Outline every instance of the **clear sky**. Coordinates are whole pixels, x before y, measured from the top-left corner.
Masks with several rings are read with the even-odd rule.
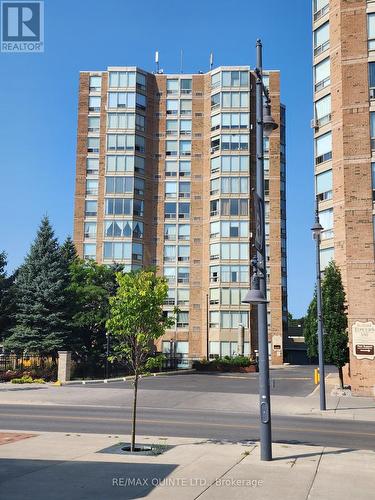
[[[314,248],[309,229],[313,218],[313,176],[311,120],[312,116],[311,25],[310,0],[191,0],[184,2],[173,0],[142,0],[45,0],[45,52],[41,54],[0,54],[0,179],[0,250],[4,249],[8,254],[10,270],[22,263],[43,214],[49,214],[58,237],[62,240],[72,232],[74,189],[78,79],[80,70],[104,70],[111,65],[135,65],[150,71],[154,69],[154,50],[159,49],[161,67],[167,72],[180,72],[180,48],[184,51],[184,72],[208,71],[210,50],[214,53],[215,65],[255,65],[255,41],[260,36],[264,44],[264,66],[269,69],[281,69],[282,99],[287,107],[287,188],[289,309],[295,317],[304,314],[312,294],[314,277]]]

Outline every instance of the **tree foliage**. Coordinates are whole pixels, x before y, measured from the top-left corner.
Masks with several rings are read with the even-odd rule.
[[[0,252],[0,340],[4,340],[9,333],[9,331],[14,325],[15,306],[14,287],[14,283],[17,273],[17,271],[9,276],[6,271],[7,261],[7,256],[5,252]]]
[[[324,331],[324,354],[325,362],[333,364],[339,369],[340,379],[342,382],[342,367],[349,361],[348,348],[347,319],[345,300],[345,293],[342,282],[341,274],[340,270],[333,260],[325,269],[322,285],[322,307]],[[317,313],[316,290],[314,297],[309,307],[304,325],[304,331],[305,341],[307,345],[307,353],[310,358],[317,357]]]
[[[98,264],[92,260],[86,261],[78,259],[74,259],[70,266],[70,285],[68,291],[72,299],[71,311],[72,323],[74,331],[74,347],[77,353],[83,356],[89,355],[95,358],[104,354],[105,334],[105,326],[109,316],[109,297],[113,295],[117,288],[116,273],[121,267],[110,267]]]
[[[17,310],[15,317],[16,324],[5,343],[7,348],[20,352],[26,351],[31,354],[38,354],[42,356],[51,355],[55,356],[58,350],[66,348],[69,343],[69,322],[66,311],[67,307],[67,277],[64,269],[61,252],[48,218],[44,217],[41,222],[36,238],[24,263],[20,268],[15,285],[15,297]]]

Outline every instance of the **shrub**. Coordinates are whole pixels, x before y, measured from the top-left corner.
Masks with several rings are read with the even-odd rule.
[[[209,361],[206,360],[194,362],[193,367],[197,369],[209,369],[225,371],[229,371],[232,369],[244,368],[248,367],[252,365],[256,365],[257,363],[251,359],[245,356],[236,356],[234,357],[226,356],[224,357],[215,357],[213,360]]]
[[[23,376],[20,378],[14,378],[10,381],[14,384],[18,384],[33,383],[33,379],[29,376]]]

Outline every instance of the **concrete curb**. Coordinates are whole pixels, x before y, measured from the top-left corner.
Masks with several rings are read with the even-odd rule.
[[[61,386],[70,385],[79,385],[98,384],[115,382],[128,381],[132,381],[134,378],[134,376],[127,376],[125,377],[121,377],[106,379],[101,379],[89,380],[91,379],[83,380],[74,380],[63,382],[61,382]],[[158,376],[181,375],[194,373],[197,371],[194,369],[188,369],[184,370],[179,370],[164,372],[160,372],[147,375],[141,375],[140,378],[142,379],[154,377]]]

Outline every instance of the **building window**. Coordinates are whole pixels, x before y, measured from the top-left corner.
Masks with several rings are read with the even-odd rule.
[[[220,189],[220,178],[215,178],[217,179],[212,179],[210,182],[210,195],[215,195],[219,193]]]
[[[333,133],[329,132],[315,139],[315,161],[316,165],[332,159],[332,134]]]
[[[105,228],[104,233],[105,237],[109,237],[113,238],[120,237],[125,237],[130,238],[132,237],[140,239],[143,238],[143,223],[139,221],[125,220],[114,220],[110,221],[105,221]]]
[[[166,123],[166,135],[170,135],[177,136],[178,134],[178,120],[167,120]]]
[[[168,177],[176,177],[177,175],[178,166],[176,161],[166,161],[165,164],[165,176]]]
[[[314,55],[315,57],[321,54],[329,48],[330,44],[330,31],[329,22],[327,22],[314,31]]]
[[[179,143],[179,150],[180,156],[190,156],[191,154],[191,141],[187,140],[180,140]]]
[[[220,149],[220,136],[216,136],[216,137],[211,138],[211,155]]]
[[[234,151],[241,150],[248,150],[249,146],[248,141],[250,136],[242,134],[230,134],[226,135],[221,135],[221,148],[223,151],[228,150]]]
[[[187,328],[189,325],[189,312],[187,311],[179,311],[177,314],[177,328]]]
[[[133,193],[134,189],[134,177],[106,177],[106,194],[116,194]]]
[[[97,230],[97,226],[96,222],[85,222],[84,227],[84,238],[92,239],[96,239]]]
[[[321,234],[321,239],[328,239],[333,237],[333,208],[329,208],[331,209],[324,210],[319,212],[320,224],[322,225],[323,229],[322,233]]]
[[[97,195],[98,193],[98,180],[91,179],[87,179],[86,182],[86,195]]]
[[[188,262],[190,258],[190,246],[188,245],[179,245],[178,248],[178,261],[181,262]]]
[[[324,201],[332,199],[332,169],[324,172],[317,175],[316,178],[316,193],[318,197],[319,201]]]
[[[167,219],[175,219],[176,217],[176,203],[165,203],[164,208],[164,218]]]
[[[136,97],[136,108],[142,110],[146,110],[146,96],[142,94],[138,94],[137,92]]]
[[[95,200],[86,200],[85,203],[85,216],[96,216],[97,214],[97,201]]]
[[[90,96],[89,99],[89,111],[92,112],[100,112],[101,100],[102,99],[98,96]]]
[[[103,260],[108,260],[116,261],[121,260],[130,260],[132,256],[132,243],[114,242],[104,242]]]
[[[109,92],[108,103],[108,107],[111,109],[118,109],[135,108],[135,92]]]
[[[217,238],[220,234],[220,222],[211,222],[210,225],[210,238]]]
[[[132,248],[132,259],[135,260],[142,261],[143,257],[143,245],[140,243],[133,243]]]
[[[215,173],[220,171],[223,172],[249,172],[249,156],[236,156],[224,156],[213,158],[211,160],[211,173]]]
[[[135,138],[135,151],[142,153],[146,152],[145,151],[145,138],[142,136],[136,135]]]
[[[164,267],[163,274],[164,276],[167,280],[169,284],[176,284],[176,268],[174,267]]]
[[[133,130],[135,127],[135,115],[132,113],[108,113],[107,118],[107,129],[129,129]]]
[[[179,218],[188,219],[190,218],[190,203],[189,203],[182,202],[178,203]]]
[[[86,173],[89,175],[97,175],[99,171],[99,159],[97,158],[87,158],[86,161]]]
[[[192,79],[186,79],[182,78],[180,81],[180,88],[181,94],[191,94],[192,92]]]
[[[168,116],[168,114],[173,115],[177,115],[178,113],[179,105],[179,101],[176,99],[167,99],[166,104],[166,111]]]
[[[242,301],[245,297],[247,293],[248,290],[245,288],[221,288],[221,294],[220,304],[223,305],[237,305],[237,306],[241,305]]]
[[[333,260],[334,256],[334,247],[330,248],[320,249],[320,268],[322,272],[326,267],[327,267],[331,260]]]
[[[249,83],[249,71],[222,71],[222,87],[247,87]]]
[[[248,266],[221,266],[221,280],[224,284],[225,282],[232,283],[249,283],[249,270]]]
[[[190,228],[189,224],[179,224],[178,227],[178,240],[181,241],[186,241],[190,240]]]
[[[375,13],[372,13],[368,14],[368,50],[371,51],[375,50]]]
[[[83,251],[84,259],[95,259],[96,257],[96,244],[94,243],[85,243],[83,246]]]
[[[165,245],[164,248],[164,262],[175,262],[176,260],[176,246],[174,245]]]
[[[315,102],[315,118],[317,127],[323,126],[331,121],[331,94],[328,95],[319,100]]]
[[[123,71],[109,72],[109,88],[120,88],[135,87],[136,79],[135,72]]]
[[[371,144],[371,151],[374,152],[375,150],[375,112],[370,112],[370,126]]]
[[[214,74],[211,77],[211,86],[212,88],[216,88],[216,87],[220,86],[221,80],[221,73],[219,72]]]
[[[315,92],[320,91],[329,85],[330,85],[330,59],[329,57],[318,63],[314,68],[314,72]]]
[[[126,134],[107,134],[107,151],[133,151],[135,148],[135,139],[134,135]]]
[[[220,312],[218,311],[210,311],[209,316],[209,324],[210,328],[219,328],[220,322]],[[220,355],[220,351],[216,354]],[[213,344],[213,342],[210,342],[210,344]],[[216,343],[219,344],[219,342]]]
[[[249,129],[249,113],[221,113],[221,127],[224,129]]]
[[[373,162],[372,164],[371,162],[372,178],[372,188],[373,196],[372,194],[373,202],[375,202],[375,162]]]
[[[248,177],[221,177],[221,193],[226,194],[239,194],[237,193],[246,194],[249,192],[248,185]]]
[[[181,120],[180,121],[180,135],[190,135],[192,131],[192,122],[191,120],[183,119]]]
[[[179,198],[190,198],[190,186],[191,186],[190,182],[179,182]]]
[[[249,104],[249,96],[248,92],[222,92],[222,108],[248,108]]]
[[[176,198],[177,196],[177,182],[171,182],[169,181],[165,183],[165,198]]]
[[[220,106],[220,98],[221,94],[219,93],[217,93],[211,96],[211,109],[214,109]]]
[[[246,328],[248,327],[248,311],[222,311],[220,314],[220,324],[221,328],[228,329],[237,329],[240,324]]]
[[[248,253],[249,245],[246,243],[221,243],[221,259],[226,260],[243,260],[248,259]]]
[[[132,199],[124,198],[107,198],[105,201],[105,215],[132,215]]]
[[[90,76],[89,86],[89,90],[92,91],[99,92],[101,89],[101,76],[97,76],[91,75],[93,76]]]
[[[177,156],[178,148],[178,141],[167,140],[166,143],[166,156]]]
[[[106,158],[106,172],[134,172],[134,156],[116,155],[108,155]]]
[[[315,22],[325,15],[329,10],[329,0],[313,0],[314,20]]]
[[[87,144],[87,151],[90,153],[99,153],[99,138],[93,137],[88,137]]]
[[[243,221],[221,221],[221,236],[224,238],[243,238],[248,237],[249,233],[249,227],[247,222]]]
[[[180,102],[180,114],[183,115],[191,115],[192,111],[192,101],[191,99],[187,100],[185,99],[181,99]]]
[[[175,224],[165,224],[164,227],[164,239],[170,241],[175,241],[176,239],[176,228],[177,228]]]
[[[89,116],[88,119],[88,132],[99,132],[100,128],[100,118],[95,116]]]
[[[146,75],[145,75],[141,73],[137,72],[136,79],[136,83],[137,89],[144,91],[146,90]]]
[[[221,216],[248,216],[248,199],[221,199]]]
[[[370,62],[369,65],[369,91],[370,99],[375,99],[375,62]]]
[[[167,94],[178,94],[179,92],[179,80],[177,79],[167,79],[166,86],[167,90]]]
[[[191,172],[191,162],[189,161],[180,161],[179,164],[179,175],[182,176],[189,177]]]

